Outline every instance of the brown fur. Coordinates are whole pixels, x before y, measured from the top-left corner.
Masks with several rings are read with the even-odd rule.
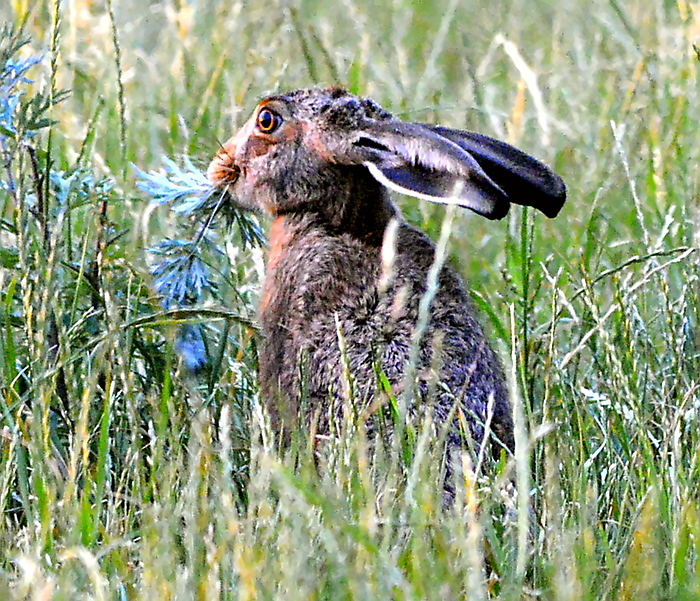
[[[434,261],[434,246],[425,234],[403,221],[383,182],[424,198],[461,204],[495,219],[505,214],[511,201],[531,204],[550,215],[558,212],[566,192],[559,179],[540,163],[509,146],[464,132],[402,123],[373,102],[332,87],[325,90],[302,90],[264,100],[251,118],[212,160],[208,177],[241,207],[273,215],[269,254],[261,308],[260,381],[262,395],[276,424],[282,427],[319,416],[322,431],[343,399],[343,367],[346,360],[355,385],[355,404],[366,406],[376,395],[376,365],[381,369],[395,391],[401,391],[421,298],[425,294],[427,274]],[[421,403],[432,402],[438,422],[444,423],[456,402],[466,419],[476,448],[483,440],[489,402],[493,403],[491,440],[498,438],[495,448],[513,449],[512,421],[503,371],[477,320],[464,285],[452,268],[445,266],[439,275],[439,288],[431,306],[429,323],[420,345],[415,411]],[[392,219],[399,219],[391,280],[384,286],[382,252],[387,228]],[[256,117],[262,106],[278,113],[282,125],[268,134],[256,131]],[[448,438],[450,447],[466,444],[456,420]],[[346,343],[346,356],[341,355],[338,326]],[[530,197],[518,198],[519,183]]]

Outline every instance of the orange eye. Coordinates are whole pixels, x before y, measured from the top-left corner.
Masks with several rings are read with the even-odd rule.
[[[268,108],[264,108],[258,113],[257,122],[257,127],[261,132],[269,134],[274,132],[282,124],[282,118],[277,114]]]

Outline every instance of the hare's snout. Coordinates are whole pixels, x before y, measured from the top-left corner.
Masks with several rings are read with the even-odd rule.
[[[232,138],[224,144],[211,162],[207,170],[207,177],[211,184],[217,187],[225,187],[234,184],[238,179],[242,170],[236,161],[236,150],[235,138]]]

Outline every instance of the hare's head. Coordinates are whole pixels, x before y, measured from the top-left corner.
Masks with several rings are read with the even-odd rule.
[[[275,215],[293,212],[318,212],[328,217],[351,209],[350,205],[361,200],[365,206],[381,206],[386,197],[383,186],[430,201],[460,205],[492,219],[504,217],[511,202],[534,206],[550,217],[557,214],[565,199],[565,187],[560,178],[540,162],[504,143],[477,134],[398,120],[370,99],[363,99],[338,88],[297,90],[285,95],[271,96],[261,102],[237,134],[225,143],[209,167],[208,176],[213,184],[225,190],[242,207]]]

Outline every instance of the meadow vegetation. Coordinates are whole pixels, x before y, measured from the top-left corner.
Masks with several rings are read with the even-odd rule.
[[[5,599],[588,599],[699,599],[700,588],[700,5],[670,0],[497,0],[378,0],[162,1],[10,0],[0,7],[0,306],[0,598]],[[516,206],[502,223],[456,212],[449,244],[450,260],[470,284],[475,301],[509,372],[519,440],[515,459],[495,466],[493,478],[464,479],[454,508],[441,509],[440,455],[429,413],[415,419],[404,449],[374,446],[350,419],[317,458],[304,431],[280,454],[256,393],[255,312],[264,254],[238,227],[217,227],[199,244],[197,293],[182,288],[177,307],[164,302],[154,266],[175,259],[192,225],[190,216],[153,203],[138,179],[188,155],[200,170],[267,92],[337,83],[375,100],[402,118],[470,129],[507,140],[552,165],[568,182],[569,200],[555,221]],[[403,215],[438,239],[446,209],[399,197]],[[179,353],[184,333],[194,336],[208,363],[194,375]],[[513,477],[518,495],[502,492]]]

